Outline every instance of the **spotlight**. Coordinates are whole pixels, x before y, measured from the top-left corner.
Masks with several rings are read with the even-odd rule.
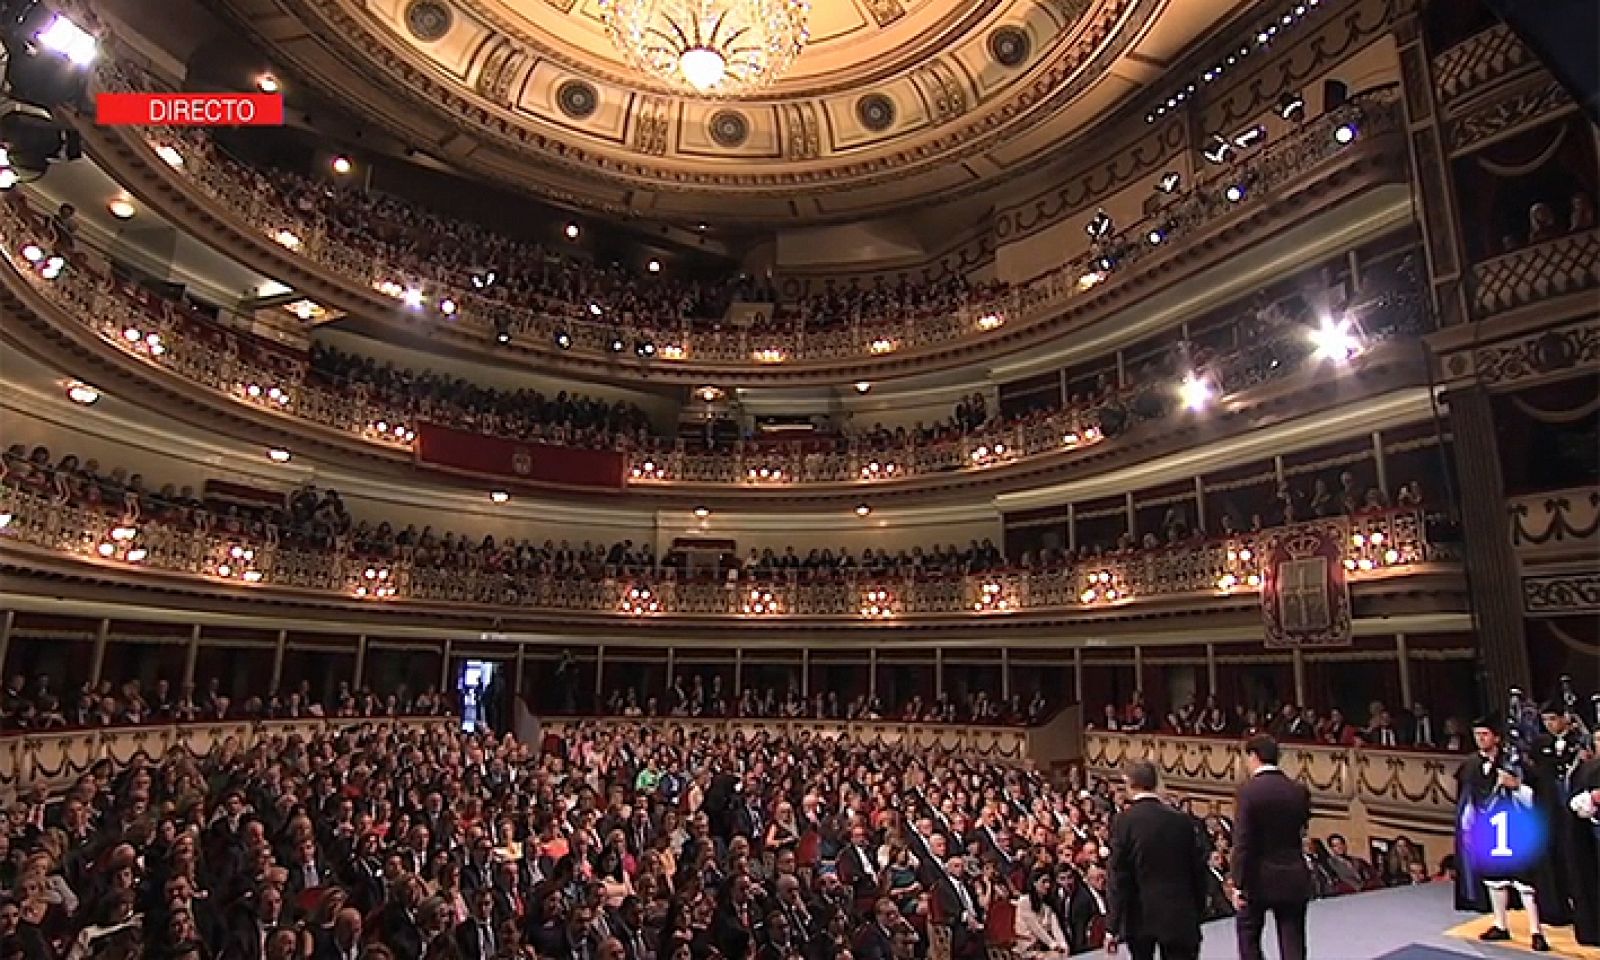
[[[1277,107],[1278,115],[1286,121],[1304,119],[1305,101],[1303,96],[1299,91],[1295,92],[1286,92],[1279,100]]]
[[[267,454],[272,461],[279,463],[288,463],[292,458],[292,454],[288,450],[280,448],[269,449]]]
[[[574,222],[569,222],[564,229],[565,236],[571,240],[576,240],[580,234],[580,227]]]
[[[57,14],[35,37],[42,48],[65,57],[75,65],[83,66],[92,62],[97,54],[97,42],[93,35],[79,27],[63,15]]]
[[[871,507],[867,504],[863,503],[856,506],[855,511],[856,515],[860,517],[867,517],[871,512]]]
[[[458,306],[452,298],[445,298],[440,301],[439,308],[440,312],[448,317],[457,314]]]
[[[1354,334],[1349,320],[1335,321],[1330,319],[1322,322],[1318,329],[1310,332],[1310,339],[1315,349],[1314,354],[1318,359],[1342,362],[1349,360],[1359,352],[1360,346],[1359,340]]]
[[[257,87],[260,92],[270,94],[277,93],[281,88],[279,82],[271,73],[260,75],[257,79]]]
[[[125,197],[117,197],[108,202],[107,209],[116,219],[125,220],[132,218],[137,211],[131,200]]]
[[[596,302],[590,302],[588,305],[588,309],[590,314],[597,317],[603,315],[603,308]]]
[[[1095,272],[1103,274],[1111,272],[1114,268],[1116,264],[1114,258],[1108,254],[1103,254],[1093,259],[1091,264]]]
[[[1347,122],[1342,124],[1335,128],[1333,135],[1336,142],[1342,145],[1348,144],[1355,140],[1358,134],[1358,128],[1352,123]]]
[[[1089,237],[1096,240],[1102,239],[1109,235],[1114,228],[1114,222],[1104,209],[1099,209],[1096,214],[1086,225],[1085,230]]]
[[[1185,407],[1192,411],[1200,411],[1208,405],[1212,397],[1211,387],[1202,379],[1192,374],[1184,380],[1180,387],[1180,396]]]
[[[346,156],[340,155],[334,157],[331,162],[331,167],[334,172],[339,175],[348,175],[353,169],[353,162]]]
[[[555,333],[554,338],[555,345],[562,350],[567,350],[571,348],[573,344],[573,339],[570,333],[565,330],[560,330]]]
[[[859,394],[865,394],[870,391],[872,384],[867,381],[859,381],[854,384],[855,391]]]
[[[693,510],[694,516],[698,518],[703,519],[709,516],[711,511],[706,506],[696,506]]]
[[[39,263],[44,257],[44,250],[37,245],[30,243],[22,248],[21,253],[23,257],[31,263]]]
[[[1256,124],[1236,134],[1233,139],[1236,146],[1242,150],[1254,147],[1265,141],[1267,134],[1265,127],[1260,124]]]
[[[418,288],[412,287],[404,290],[401,296],[402,303],[411,308],[416,308],[420,307],[424,299],[422,290]]]
[[[1182,178],[1181,174],[1177,171],[1168,171],[1157,182],[1156,187],[1160,192],[1169,194],[1174,192],[1181,186]]]
[[[1242,201],[1246,195],[1245,187],[1241,184],[1234,184],[1227,187],[1224,193],[1225,199],[1231,203],[1236,203]]]
[[[622,353],[626,348],[626,344],[622,337],[613,334],[608,343],[608,350],[613,353]]]
[[[470,277],[473,288],[480,290],[488,289],[497,281],[497,275],[494,270],[490,269],[479,272],[473,272]]]
[[[635,348],[635,352],[637,356],[644,359],[648,359],[656,355],[657,349],[654,343],[647,339],[636,341]]]
[[[661,272],[662,266],[659,260],[652,259],[647,263],[647,268],[650,273],[657,273]]]
[[[181,153],[175,148],[170,145],[163,144],[156,148],[157,155],[169,166],[175,168],[179,168],[183,166],[185,162]]]
[[[505,329],[498,329],[495,336],[497,344],[506,345],[510,343],[512,339],[510,332]]]
[[[83,405],[93,405],[100,397],[99,391],[82,381],[74,380],[68,384],[66,393],[69,399],[76,403]]]
[[[1166,237],[1167,232],[1165,228],[1157,226],[1151,229],[1147,235],[1147,239],[1150,245],[1155,246],[1161,244]]]
[[[1226,163],[1233,153],[1233,146],[1219,134],[1213,134],[1203,152],[1204,158],[1210,163],[1220,165]]]
[[[510,497],[509,492],[502,490],[495,490],[490,492],[490,497],[491,501],[497,504],[503,504],[509,501]]]

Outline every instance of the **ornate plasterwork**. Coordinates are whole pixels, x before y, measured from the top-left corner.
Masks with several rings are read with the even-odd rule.
[[[845,40],[829,38],[816,43],[830,68],[803,70],[761,103],[723,105],[675,98],[656,100],[619,66],[594,55],[585,32],[593,0],[553,6],[546,0],[449,0],[453,25],[444,38],[423,45],[403,25],[397,0],[265,0],[278,14],[301,22],[318,41],[277,51],[300,73],[357,104],[364,102],[407,125],[396,133],[422,142],[466,135],[489,150],[458,152],[507,173],[511,158],[532,159],[519,173],[536,182],[548,170],[570,191],[573,177],[614,181],[611,186],[648,196],[706,194],[711,217],[741,212],[725,202],[728,189],[788,203],[801,194],[827,195],[883,186],[910,194],[909,179],[938,171],[1045,124],[1065,124],[1061,113],[1106,78],[1106,71],[1139,41],[1149,20],[1169,7],[1188,6],[1183,16],[1200,24],[1208,0],[1071,0],[853,0],[865,23]],[[749,123],[748,137],[711,136],[713,112],[738,108]],[[875,58],[850,56],[853,45],[868,45],[907,30],[906,52]],[[558,92],[575,81],[591,85],[598,108],[582,116]],[[973,180],[1010,172],[997,163],[965,170]],[[991,37],[1011,38],[1004,46],[1010,65],[996,61]],[[262,22],[262,3],[255,3],[247,23]],[[555,30],[545,22],[564,18],[578,25]],[[1075,130],[1094,118],[1087,112],[1069,124]]]
[[[1524,577],[1522,581],[1524,612],[1532,616],[1573,615],[1593,615],[1600,611],[1600,572],[1583,572]]]
[[[1568,375],[1576,371],[1591,370],[1600,364],[1600,318],[1453,353],[1445,361],[1446,373],[1453,378],[1470,376],[1492,388],[1505,388]]]
[[[1501,91],[1490,101],[1466,111],[1450,120],[1447,131],[1451,152],[1457,155],[1468,152],[1490,141],[1509,136],[1543,122],[1557,113],[1576,108],[1575,103],[1562,85],[1546,75],[1537,75],[1524,82],[1520,79]]]
[[[1499,79],[1535,62],[1530,51],[1505,23],[1496,25],[1433,57],[1433,76],[1436,93],[1441,103],[1449,104]]]

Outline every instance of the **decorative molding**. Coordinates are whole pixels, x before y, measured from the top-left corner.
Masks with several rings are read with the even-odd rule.
[[[1496,98],[1450,119],[1445,133],[1453,156],[1466,153],[1488,142],[1510,136],[1543,122],[1555,115],[1576,109],[1576,104],[1563,86],[1552,78],[1542,74],[1532,78],[1533,82],[1505,90]]]
[[[905,9],[899,0],[862,0],[878,27],[885,27],[905,16]]]
[[[559,107],[565,115],[576,120],[586,120],[595,113],[599,104],[599,96],[595,87],[586,81],[575,79],[571,79],[561,83],[556,92],[556,100]]]
[[[1600,572],[1589,571],[1574,573],[1524,577],[1522,581],[1524,612],[1530,616],[1593,615],[1600,612]]]
[[[501,37],[491,43],[475,84],[477,92],[497,105],[508,108],[512,105],[510,92],[516,78],[528,60],[527,54],[509,40]]]
[[[809,102],[783,104],[782,115],[784,119],[785,141],[785,155],[792,160],[810,160],[820,156],[822,151],[822,126],[816,105]]]
[[[1507,506],[1511,546],[1521,553],[1566,552],[1576,547],[1593,555],[1595,546],[1600,546],[1600,488],[1577,488],[1513,498]]]
[[[894,125],[897,114],[894,102],[889,96],[881,93],[870,93],[859,98],[854,106],[858,120],[864,128],[875,133],[887,131]]]
[[[712,140],[720,146],[730,149],[742,146],[748,138],[750,129],[749,121],[745,115],[737,110],[725,109],[716,112],[708,119],[708,128]]]
[[[407,6],[404,13],[405,22],[413,37],[424,43],[436,42],[447,35],[453,23],[453,15],[449,7],[437,0],[413,0]]]
[[[1019,26],[1006,25],[998,28],[990,34],[987,42],[990,55],[996,63],[1008,68],[1017,68],[1026,63],[1031,54],[1031,41],[1026,31]]]

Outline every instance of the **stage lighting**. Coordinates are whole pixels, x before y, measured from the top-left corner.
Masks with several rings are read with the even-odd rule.
[[[1231,203],[1236,203],[1242,201],[1246,195],[1246,188],[1241,184],[1234,184],[1227,187],[1224,193],[1225,199]]]
[[[597,302],[589,302],[588,309],[590,314],[597,317],[603,315],[603,309]]]
[[[109,201],[107,207],[109,212],[117,219],[124,220],[132,218],[136,214],[136,209],[132,201],[125,197],[117,197]]]
[[[503,504],[509,501],[510,497],[508,491],[499,490],[495,490],[490,492],[490,497],[493,503],[499,504]]]
[[[1265,127],[1260,124],[1256,124],[1236,134],[1234,138],[1234,143],[1240,150],[1249,149],[1265,141],[1267,134]]]
[[[611,353],[622,353],[626,348],[626,344],[621,336],[613,335],[608,343],[608,348]]]
[[[580,228],[576,223],[570,222],[564,228],[565,236],[571,240],[576,240],[580,234]]]
[[[1219,134],[1213,134],[1203,152],[1204,158],[1210,163],[1220,165],[1226,163],[1233,153],[1233,146]]]
[[[1085,230],[1089,237],[1096,240],[1102,239],[1109,235],[1114,229],[1114,222],[1104,209],[1100,209],[1096,214],[1086,225]]]
[[[79,27],[64,15],[58,14],[35,36],[42,49],[64,56],[77,66],[85,66],[94,61],[97,54],[97,42],[93,35]]]
[[[570,333],[565,330],[555,332],[554,341],[557,347],[562,350],[567,350],[571,348],[573,344],[573,339]]]
[[[647,268],[650,273],[659,273],[662,269],[662,263],[658,260],[652,259],[647,263]]]
[[[339,175],[348,175],[353,169],[353,163],[348,157],[341,155],[333,158],[331,162],[331,167],[334,172]]]
[[[867,517],[871,512],[871,507],[863,502],[855,508],[855,513],[861,517]]]
[[[1352,123],[1347,122],[1336,127],[1333,134],[1335,141],[1342,145],[1348,144],[1357,138],[1358,130],[1356,126]]]
[[[635,352],[637,356],[643,359],[648,359],[654,357],[657,349],[654,343],[647,339],[641,339],[635,343]]]
[[[271,74],[263,74],[257,78],[257,87],[260,92],[270,94],[277,93],[281,88],[279,81]]]
[[[288,450],[280,448],[273,448],[268,451],[268,455],[271,460],[277,463],[288,463],[292,458],[292,454]]]
[[[709,516],[711,511],[706,506],[698,506],[693,509],[694,516],[698,518],[703,519]]]
[[[1151,229],[1147,235],[1147,239],[1150,245],[1155,246],[1161,244],[1166,237],[1167,233],[1166,229],[1158,226]]]
[[[1315,349],[1315,355],[1318,359],[1342,362],[1349,360],[1359,352],[1360,342],[1353,332],[1351,322],[1346,320],[1336,322],[1330,319],[1322,322],[1318,328],[1310,332],[1311,341]]]
[[[492,286],[497,280],[497,275],[495,271],[491,269],[480,271],[476,271],[471,274],[471,283],[474,288],[480,290],[485,290]]]
[[[1180,386],[1180,396],[1185,407],[1192,411],[1199,411],[1204,409],[1209,403],[1212,397],[1212,391],[1208,383],[1203,379],[1191,374],[1183,382]]]
[[[1103,254],[1094,258],[1091,264],[1095,272],[1106,274],[1112,271],[1116,265],[1115,260],[1110,254]]]
[[[1277,106],[1278,115],[1286,121],[1304,119],[1305,101],[1303,96],[1299,91],[1295,92],[1286,92],[1280,99]]]
[[[93,405],[100,397],[99,391],[82,381],[74,380],[67,385],[67,395],[70,400],[81,405]]]
[[[439,307],[440,312],[446,316],[452,316],[456,314],[458,310],[458,306],[452,298],[445,298],[440,301]]]
[[[1177,171],[1168,171],[1157,182],[1156,187],[1158,191],[1169,194],[1174,192],[1180,187],[1182,180],[1181,174]]]

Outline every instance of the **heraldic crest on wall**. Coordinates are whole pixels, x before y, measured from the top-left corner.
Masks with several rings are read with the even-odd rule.
[[[1352,613],[1348,583],[1342,557],[1351,533],[1343,521],[1331,520],[1321,524],[1306,525],[1274,536],[1266,543],[1261,596],[1266,646],[1282,648],[1301,646],[1347,646],[1353,642]]]

